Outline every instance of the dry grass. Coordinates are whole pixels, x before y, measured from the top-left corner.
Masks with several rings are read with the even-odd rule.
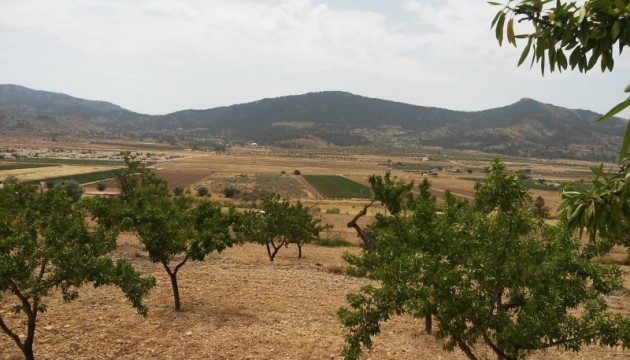
[[[63,303],[57,293],[48,301],[49,311],[40,317],[35,352],[41,359],[337,359],[343,344],[343,332],[336,317],[337,308],[345,305],[345,295],[367,284],[366,280],[348,277],[343,274],[345,265],[341,257],[345,251],[359,252],[359,247],[329,248],[306,245],[304,249],[305,258],[298,260],[296,247],[283,248],[273,264],[268,261],[263,247],[249,244],[212,255],[204,263],[189,263],[182,270],[180,278],[183,312],[173,311],[171,290],[167,276],[159,265],[151,264],[134,237],[121,237],[117,256],[130,259],[143,273],[157,277],[158,285],[146,300],[151,310],[147,318],[138,317],[117,289],[84,287],[77,302]],[[165,171],[204,174],[189,186],[212,184],[214,177],[226,183],[242,173],[252,179],[259,175],[290,174],[297,168],[304,174],[339,174],[365,183],[369,174],[384,174],[386,157],[344,154],[327,158],[311,158],[304,154],[279,155],[265,148],[253,149],[230,149],[227,154],[185,152],[186,158],[157,165]],[[366,352],[364,359],[465,359],[461,352],[445,353],[439,341],[420,332],[422,321],[404,316],[394,318],[383,326],[382,333],[375,338],[374,349]],[[356,234],[344,225],[365,205],[366,201],[322,200],[310,192],[300,199],[310,207],[320,207],[323,222],[335,225],[327,236],[340,236],[358,245]],[[619,349],[589,347],[579,354],[555,350],[532,357],[538,359],[630,359],[630,352]],[[452,189],[461,195],[470,195],[475,183],[457,178],[463,174],[442,172],[430,179],[437,190]],[[630,277],[625,277],[625,290],[609,299],[615,311],[630,313]],[[0,299],[0,312],[22,334],[25,326],[20,318],[10,313],[9,296]],[[0,359],[20,359],[19,352],[7,336],[0,336]],[[536,171],[570,171],[572,166],[536,165]],[[422,176],[393,169],[392,174],[402,179],[420,181]],[[543,191],[546,203],[554,208],[559,202],[559,195]],[[340,214],[325,214],[326,209],[340,208]],[[528,165],[520,164],[508,164],[512,169]],[[70,146],[85,148],[87,144],[77,143]],[[381,210],[376,206],[370,210],[370,215]],[[366,216],[363,225],[372,220],[372,216]],[[577,164],[575,169],[584,169],[584,164]],[[111,150],[105,143],[99,148]],[[32,169],[40,174],[42,169]]]
[[[151,312],[147,318],[139,317],[124,299],[119,290],[108,287],[95,289],[88,286],[82,289],[79,300],[64,304],[56,293],[48,302],[49,310],[40,316],[35,346],[36,355],[42,359],[338,359],[343,343],[343,332],[336,317],[337,308],[345,305],[345,294],[359,289],[367,281],[343,275],[341,255],[344,251],[358,252],[358,248],[325,248],[306,245],[304,250],[305,258],[298,259],[295,247],[283,248],[273,264],[268,261],[263,247],[251,244],[230,249],[220,254],[214,254],[203,263],[189,263],[182,270],[180,278],[183,312],[173,311],[171,288],[167,276],[159,265],[150,263],[134,238],[123,237],[117,256],[129,259],[143,272],[156,277],[159,283],[147,300]],[[437,340],[420,332],[422,320],[403,316],[394,318],[383,326],[381,335],[376,337],[374,349],[366,352],[365,359],[465,359],[461,352],[444,352]],[[630,352],[619,349],[589,347],[579,354],[555,351],[533,357],[539,359],[628,359]],[[0,359],[19,359],[19,351],[7,336],[0,336]],[[9,296],[0,301],[0,310],[12,326],[21,334],[24,328],[19,317],[10,314]],[[614,301],[613,306],[625,306],[628,296],[627,292]]]

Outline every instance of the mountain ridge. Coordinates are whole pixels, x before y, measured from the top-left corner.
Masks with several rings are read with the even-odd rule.
[[[37,136],[46,136],[47,131],[59,136],[112,137],[123,136],[140,140],[157,139],[173,143],[246,142],[283,146],[297,146],[295,139],[315,139],[331,145],[348,146],[392,143],[405,146],[441,146],[447,148],[484,151],[509,155],[544,157],[563,157],[596,160],[613,160],[625,128],[625,121],[614,119],[594,127],[590,125],[601,115],[588,110],[569,109],[525,98],[506,106],[477,111],[463,111],[417,105],[356,95],[342,91],[328,91],[261,99],[251,102],[198,110],[188,109],[161,115],[139,114],[108,102],[79,99],[65,94],[34,90],[18,85],[0,85],[0,120],[8,125],[0,133],[5,136],[17,130]]]

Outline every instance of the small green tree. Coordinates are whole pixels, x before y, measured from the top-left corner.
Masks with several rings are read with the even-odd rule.
[[[549,214],[549,208],[546,204],[544,198],[541,196],[537,196],[534,201],[531,208],[534,215],[543,218],[547,218]]]
[[[22,338],[6,323],[0,313],[0,329],[12,339],[24,354],[25,359],[34,359],[33,344],[36,332],[37,318],[39,313],[46,311],[45,299],[53,289],[59,289],[64,300],[69,301],[78,297],[81,285],[89,283],[99,286],[110,284],[120,287],[128,299],[141,315],[146,315],[147,310],[142,301],[154,284],[154,279],[141,277],[127,260],[114,261],[107,255],[115,248],[118,231],[115,227],[107,227],[100,224],[90,227],[86,224],[84,210],[62,191],[52,190],[39,195],[30,187],[16,185],[10,187],[8,191],[0,191],[0,297],[15,298],[16,304],[12,310],[25,315],[26,337]]]
[[[102,192],[103,191],[107,188],[107,186],[105,182],[98,182],[96,186],[97,190]]]
[[[524,359],[542,350],[555,347],[579,352],[583,345],[595,343],[607,346],[630,345],[630,320],[609,312],[604,297],[621,288],[621,272],[615,265],[594,264],[582,255],[580,241],[570,236],[563,224],[551,228],[535,217],[524,207],[531,197],[516,175],[508,174],[501,162],[493,161],[488,168],[488,176],[476,185],[474,205],[457,199],[447,193],[441,215],[437,214],[435,200],[430,194],[427,181],[420,185],[420,196],[413,198],[407,184],[376,177],[371,179],[375,200],[381,201],[392,215],[380,215],[365,233],[374,243],[359,256],[347,255],[350,273],[368,277],[379,284],[365,286],[360,292],[348,295],[350,308],[343,308],[337,313],[346,330],[346,346],[343,352],[346,359],[358,359],[363,346],[372,347],[371,336],[380,332],[380,323],[389,319],[393,315],[407,313],[417,317],[434,316],[438,321],[435,336],[443,341],[447,351],[459,347],[470,360],[483,359],[487,347],[500,359]],[[483,353],[479,353],[480,345],[485,345]]]
[[[123,157],[126,165],[125,169],[121,170],[115,175],[115,179],[120,189],[119,199],[124,203],[129,202],[134,195],[135,191],[140,188],[153,188],[160,192],[165,196],[168,194],[168,190],[166,181],[158,177],[152,169],[145,167],[143,163],[138,160],[136,155],[129,152],[122,152]]]
[[[72,180],[67,180],[55,184],[53,188],[59,189],[63,191],[74,201],[79,201],[83,193],[83,189],[80,184],[76,181]]]
[[[309,208],[303,206],[302,202],[296,202],[298,203],[289,207],[289,212],[285,218],[286,229],[284,230],[286,233],[287,243],[294,244],[298,247],[298,258],[302,258],[302,248],[304,244],[309,243],[315,240],[319,239],[320,232],[331,228],[330,224],[325,226],[321,225],[321,219],[314,218]]]
[[[298,256],[302,258],[302,246],[306,243],[319,238],[319,232],[327,228],[320,225],[320,219],[314,219],[308,208],[306,208],[300,203],[293,205],[287,200],[281,199],[279,195],[263,197],[261,210],[245,212],[236,232],[245,241],[261,244],[266,246],[269,261],[274,261],[275,257],[281,248],[291,243],[295,244],[298,248]]]
[[[175,187],[173,190],[173,194],[176,196],[180,196],[184,194],[184,189],[181,187]]]
[[[228,186],[223,189],[223,193],[226,198],[232,198],[240,192],[240,191],[233,186]]]
[[[197,195],[200,197],[206,197],[209,193],[208,189],[204,186],[199,186],[201,187],[198,187],[196,191],[197,191]]]
[[[10,184],[15,185],[19,183],[19,178],[14,174],[10,174],[5,177],[4,182],[6,184]]]
[[[128,216],[132,223],[132,228],[137,234],[152,262],[161,264],[168,275],[171,281],[176,311],[181,310],[180,296],[177,276],[181,268],[189,261],[203,261],[208,254],[214,251],[220,252],[226,248],[233,246],[234,241],[230,235],[230,227],[234,220],[235,214],[232,209],[228,214],[222,214],[220,204],[205,200],[196,203],[191,196],[168,197],[159,188],[149,187],[134,190],[134,197],[130,199]]]

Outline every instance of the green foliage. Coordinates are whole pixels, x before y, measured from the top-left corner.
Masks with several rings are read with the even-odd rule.
[[[239,193],[241,192],[233,186],[228,186],[223,189],[223,193],[226,198],[232,198]]]
[[[630,228],[630,188],[629,184],[630,176],[630,168],[624,165],[619,172],[609,173],[604,171],[603,165],[591,167],[595,177],[590,187],[570,188],[563,190],[562,195],[563,201],[560,207],[561,216],[566,221],[570,229],[577,230],[581,233],[585,230],[589,237],[589,244],[584,251],[589,257],[600,256],[610,251],[614,245],[630,246],[630,236],[628,236]]]
[[[198,197],[204,197],[208,195],[209,194],[209,190],[205,186],[201,186],[196,189]]]
[[[96,186],[97,190],[100,191],[104,191],[107,187],[106,183],[105,183],[101,181],[99,181]]]
[[[152,262],[161,264],[171,279],[176,311],[181,309],[177,279],[178,271],[189,261],[203,261],[208,254],[214,251],[220,252],[226,248],[233,246],[234,241],[230,235],[230,228],[236,215],[232,209],[226,214],[222,213],[220,204],[205,200],[196,203],[192,197],[186,195],[175,197],[169,197],[162,188],[151,185],[134,189],[133,196],[129,199],[127,215],[131,223],[131,227],[137,234]]]
[[[44,167],[57,166],[55,165],[44,164],[24,163],[12,163],[8,164],[4,164],[0,165],[0,171],[13,170],[24,169],[37,168]]]
[[[318,239],[314,242],[315,245],[325,247],[351,247],[354,245],[353,244],[346,240],[338,236],[333,236],[335,237],[326,237]]]
[[[121,191],[119,197],[124,204],[128,202],[134,197],[136,189],[145,188],[152,188],[162,196],[168,196],[167,182],[160,178],[150,169],[145,167],[144,164],[137,160],[137,156],[128,152],[122,152],[126,166],[126,169],[115,171],[115,177],[116,181]]]
[[[15,185],[19,183],[20,182],[19,178],[15,175],[14,174],[10,174],[5,177],[4,182],[6,184],[10,184]]]
[[[50,181],[56,183],[67,181],[75,181],[81,184],[104,180],[114,178],[119,171],[120,170],[102,170],[104,171],[99,171],[81,174],[69,175],[51,178],[32,180],[28,183],[38,184],[42,181]]]
[[[184,189],[181,187],[175,187],[173,190],[173,194],[176,196],[180,196],[184,194]]]
[[[331,208],[330,208],[325,211],[326,214],[340,214],[341,212],[339,208],[335,207]]]
[[[518,39],[526,39],[527,43],[517,65],[521,65],[530,55],[532,63],[539,62],[544,75],[546,65],[551,72],[557,70],[561,72],[569,67],[584,72],[590,71],[599,61],[602,71],[612,71],[615,63],[614,58],[615,46],[620,54],[626,46],[630,46],[630,0],[589,0],[582,3],[574,1],[511,0],[505,5],[489,2],[503,7],[496,15],[492,22],[499,45],[507,37],[508,42],[516,46]],[[533,32],[520,35],[514,34],[514,23],[515,17],[519,22],[528,21],[533,25]],[[600,122],[610,118],[630,106],[630,97],[614,107],[597,122]],[[630,126],[628,125],[619,157],[622,159],[630,146]],[[624,90],[630,93],[630,85]]]
[[[626,0],[590,0],[583,3],[575,1],[509,0],[506,5],[492,3],[504,7],[497,14],[492,23],[500,45],[504,39],[515,46],[519,39],[528,40],[519,60],[519,66],[530,56],[532,60],[541,64],[541,70],[544,74],[546,64],[550,71],[578,68],[582,73],[591,70],[599,61],[602,71],[613,70],[615,45],[621,53],[623,48],[630,45],[630,2]],[[533,32],[517,36],[514,32],[514,19],[520,22],[529,21],[533,26]]]
[[[26,315],[26,337],[22,338],[17,335],[16,329],[8,329],[0,313],[0,328],[12,339],[28,359],[34,358],[32,349],[38,314],[46,310],[45,299],[53,289],[59,289],[64,300],[69,301],[78,297],[81,286],[90,282],[96,286],[113,285],[120,287],[133,306],[144,316],[148,311],[142,301],[154,284],[154,278],[142,278],[126,260],[114,260],[107,255],[115,249],[118,228],[105,226],[99,222],[90,226],[86,224],[83,203],[76,203],[63,191],[55,189],[47,191],[40,195],[27,185],[11,185],[0,191],[0,295],[16,301],[14,311]]]
[[[348,295],[349,308],[340,308],[338,315],[346,330],[346,346],[342,352],[346,359],[358,359],[363,347],[372,347],[371,337],[380,332],[380,323],[394,315],[406,313],[416,317],[434,317],[439,321],[434,335],[444,342],[445,349],[452,350],[457,346],[470,359],[483,359],[487,350],[504,359],[523,359],[545,349],[555,347],[577,351],[584,345],[595,343],[607,346],[628,345],[630,320],[609,312],[604,297],[621,288],[621,272],[618,267],[593,263],[581,253],[579,240],[572,237],[562,224],[551,228],[532,215],[524,206],[532,199],[516,175],[506,173],[504,165],[496,160],[489,164],[487,177],[476,185],[474,204],[456,199],[447,191],[442,212],[438,216],[436,201],[429,191],[430,186],[427,180],[420,184],[418,197],[411,196],[411,185],[403,182],[396,182],[387,175],[371,181],[375,198],[386,206],[390,215],[378,215],[375,222],[365,230],[374,241],[374,247],[357,256],[346,255],[349,273],[375,280],[378,285],[368,285],[356,293]]]
[[[281,199],[279,195],[267,196],[262,200],[261,210],[244,212],[236,232],[245,241],[265,245],[269,260],[273,261],[280,249],[289,244],[295,244],[298,248],[298,257],[301,258],[303,245],[319,238],[319,232],[330,227],[320,225],[321,220],[313,217],[309,209],[299,202],[292,204],[287,200]]]
[[[363,185],[341,176],[333,175],[303,175],[304,179],[310,183],[319,193],[328,198],[367,198],[370,194],[370,189]]]
[[[542,196],[537,196],[532,204],[531,210],[534,215],[541,218],[547,218],[550,208],[546,206],[544,198]]]
[[[58,189],[65,192],[68,196],[70,198],[75,202],[79,201],[83,192],[83,188],[81,187],[79,183],[73,180],[68,180],[66,181],[59,182],[54,185],[53,189]]]

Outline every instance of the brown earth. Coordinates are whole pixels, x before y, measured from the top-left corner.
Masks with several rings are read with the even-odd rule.
[[[129,259],[144,273],[156,277],[158,284],[146,301],[151,311],[147,319],[138,316],[118,290],[109,287],[99,288],[85,287],[76,301],[64,303],[56,292],[48,301],[48,311],[40,316],[34,353],[42,359],[337,359],[344,342],[342,329],[336,317],[337,308],[345,305],[345,294],[359,289],[367,281],[346,276],[339,272],[345,266],[341,256],[345,251],[358,252],[359,248],[325,248],[308,245],[304,248],[305,258],[298,259],[295,247],[283,248],[273,264],[268,261],[263,247],[249,244],[210,256],[204,263],[188,263],[179,274],[183,312],[174,312],[169,280],[161,267],[150,262],[134,238],[127,236],[121,239],[117,256]],[[312,156],[306,152],[279,153],[265,148],[255,149],[235,148],[224,154],[185,152],[186,158],[159,164],[160,171],[170,172],[174,179],[186,179],[188,187],[207,183],[210,174],[227,178],[243,175],[253,178],[258,174],[291,174],[297,168],[304,174],[338,174],[365,183],[370,174],[384,174],[387,157],[366,155]],[[420,332],[423,321],[403,316],[394,318],[384,325],[381,334],[375,338],[373,350],[366,352],[364,359],[465,359],[461,352],[444,353],[440,342]],[[308,207],[320,207],[323,222],[335,225],[328,235],[339,235],[358,245],[355,233],[344,225],[368,202],[347,200],[323,200],[312,193],[302,199]],[[537,359],[630,359],[630,350],[589,347],[579,353],[552,351],[531,357]],[[430,179],[437,190],[451,188],[461,195],[470,196],[475,182],[460,179],[462,175],[444,171]],[[626,274],[624,291],[610,298],[611,307],[630,316],[630,278]],[[537,164],[534,171],[563,176],[576,169],[583,171],[585,164]],[[12,299],[5,294],[0,299],[0,312],[19,333],[24,333],[23,319],[11,313]],[[20,353],[7,336],[0,335],[0,359],[20,359]],[[419,183],[420,175],[392,169],[393,176]],[[556,207],[560,200],[558,193],[543,191],[544,197],[550,207]],[[508,167],[516,169],[532,165],[512,162]],[[326,214],[325,210],[339,207],[341,214]],[[370,216],[381,209],[375,207],[370,210]],[[614,256],[624,257],[623,249]],[[447,166],[450,162],[435,164]]]
[[[263,246],[250,244],[226,250],[221,254],[213,254],[204,262],[188,263],[179,274],[183,311],[173,311],[172,295],[168,278],[160,265],[152,264],[132,237],[121,238],[117,256],[131,260],[143,273],[157,277],[158,284],[146,301],[151,311],[146,319],[137,315],[117,289],[109,287],[95,288],[88,286],[82,288],[78,299],[69,303],[62,302],[58,293],[54,293],[47,301],[49,311],[39,316],[35,350],[38,359],[306,359],[337,359],[344,342],[342,329],[336,317],[337,308],[346,305],[345,294],[359,289],[367,281],[342,275],[338,271],[344,266],[340,256],[344,251],[357,252],[358,248],[333,249],[306,245],[304,259],[298,259],[295,247],[283,248],[273,264],[268,262]],[[375,338],[374,349],[365,352],[364,359],[465,359],[461,352],[444,352],[439,341],[421,332],[422,320],[400,315],[384,324],[381,334]],[[533,356],[538,359],[629,359],[630,351],[613,348],[586,347],[580,354],[555,350]],[[7,296],[0,301],[1,314],[18,333],[24,333],[22,318],[10,312],[11,298]],[[20,359],[19,349],[5,336],[0,336],[0,359]],[[626,290],[612,303],[613,307],[624,306],[630,292],[630,279],[626,279]]]

